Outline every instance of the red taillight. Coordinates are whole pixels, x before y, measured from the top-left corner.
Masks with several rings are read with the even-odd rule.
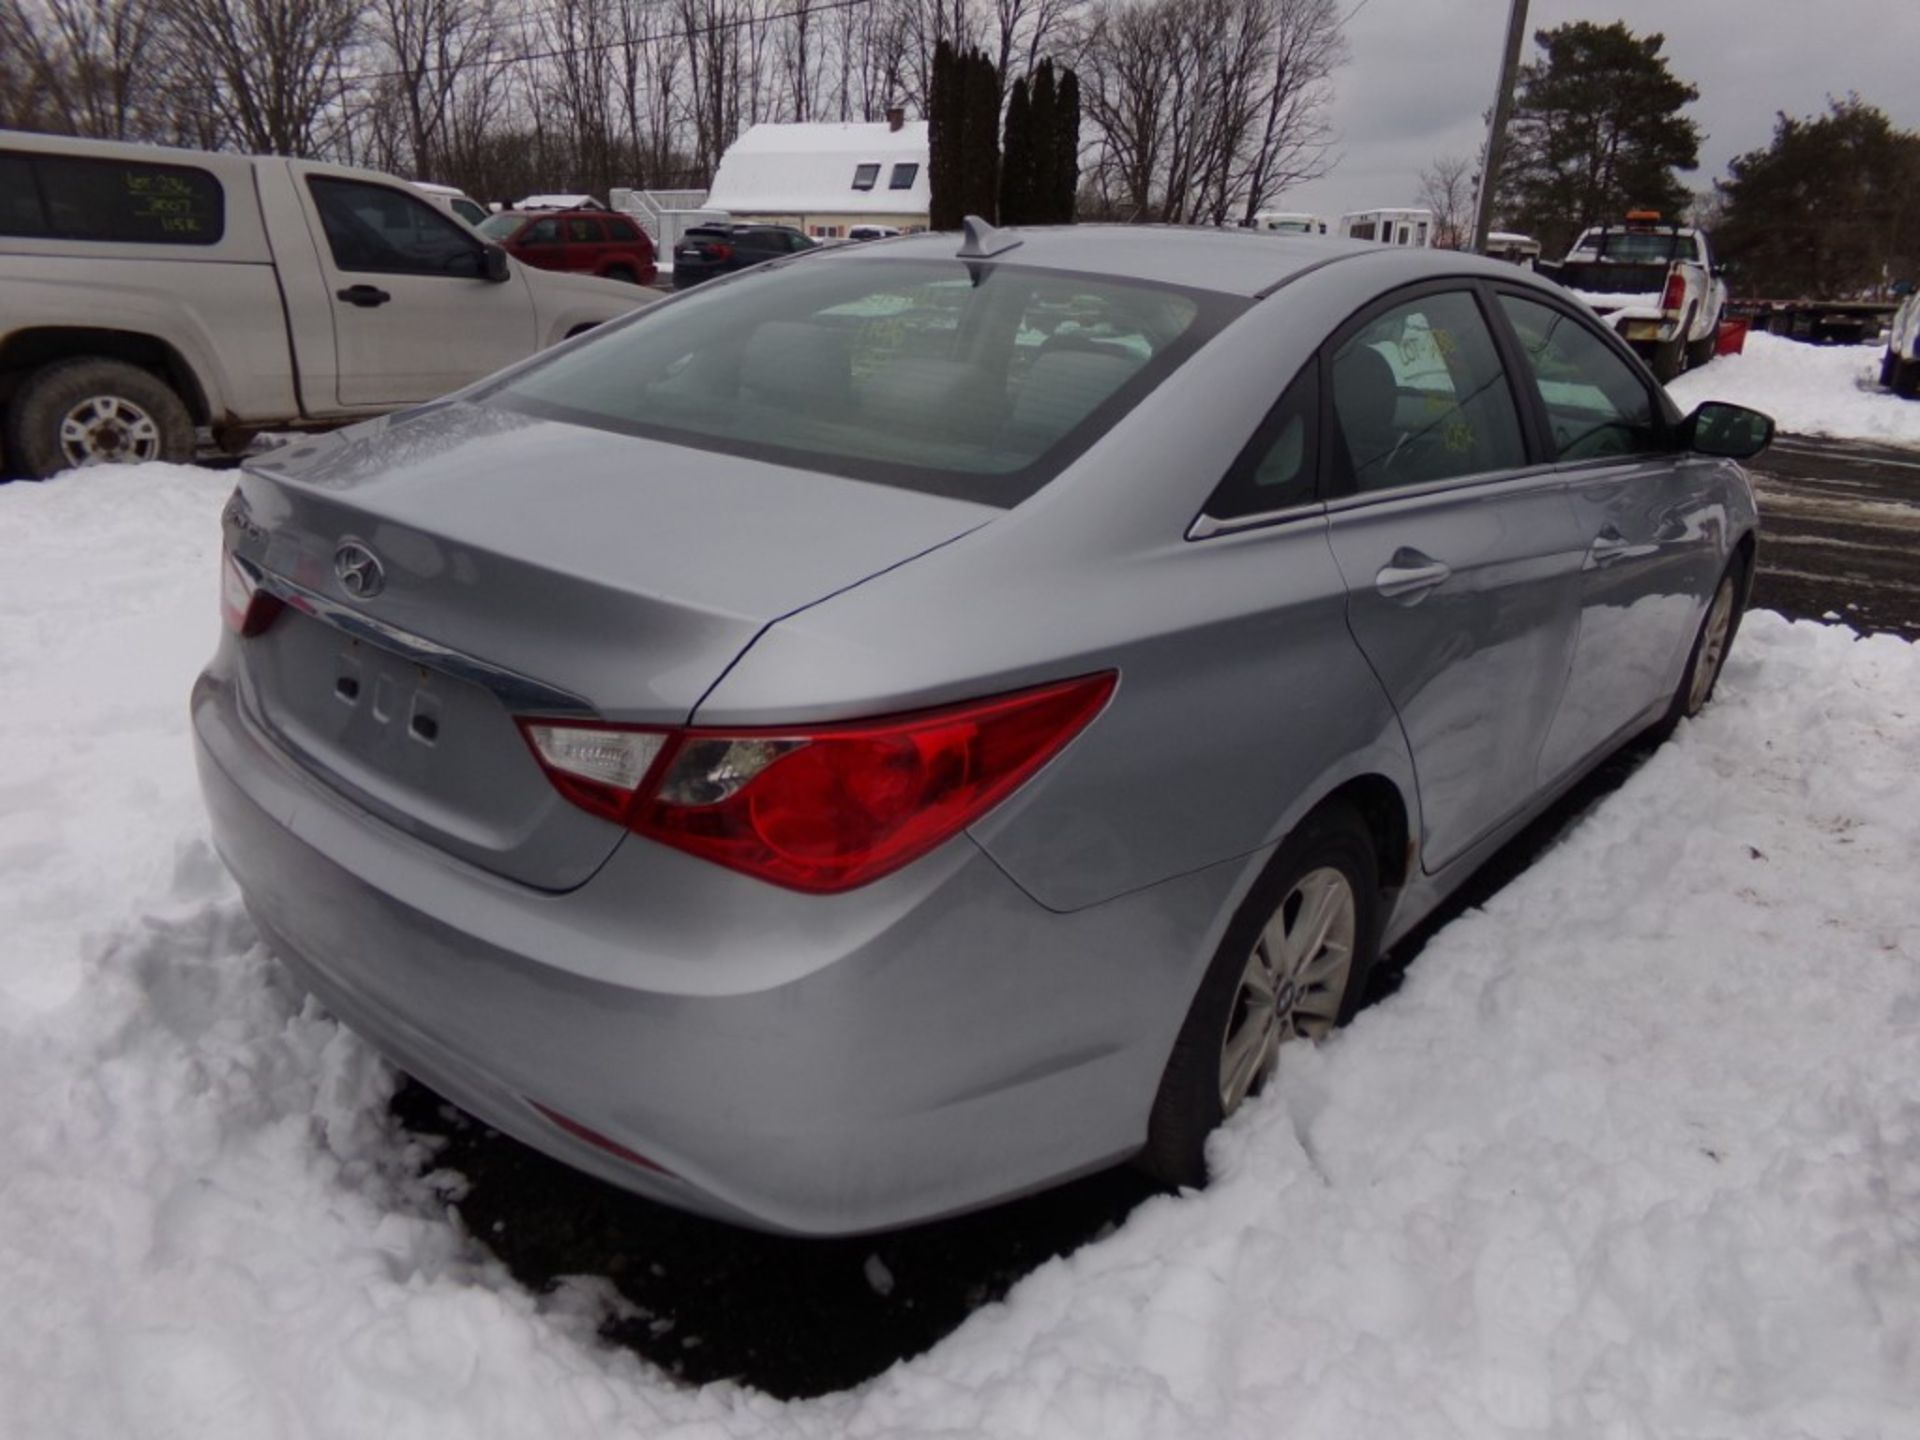
[[[1683,273],[1678,270],[1670,271],[1662,298],[1662,310],[1677,313],[1685,303],[1686,295],[1686,282]]]
[[[657,841],[771,882],[810,893],[835,893],[858,887],[896,870],[951,838],[1013,792],[1098,715],[1114,688],[1115,676],[1107,673],[916,714],[848,724],[736,731],[649,729],[564,721],[522,720],[521,725],[542,767],[567,799]]]
[[[221,576],[221,609],[223,619],[228,628],[241,637],[255,636],[266,630],[283,608],[283,601],[259,588],[257,583],[231,553],[223,552]]]
[[[729,244],[719,243],[702,246],[706,258],[719,261],[729,261],[733,256],[733,247]]]

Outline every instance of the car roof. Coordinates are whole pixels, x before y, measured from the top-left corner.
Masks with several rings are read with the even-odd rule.
[[[1517,272],[1511,264],[1461,252],[1246,229],[1191,226],[1090,224],[1046,227],[1011,227],[994,232],[1000,239],[1017,241],[1017,247],[994,252],[990,258],[1004,264],[1143,280],[1256,298],[1313,269],[1368,257],[1398,257],[1405,283],[1431,275],[1482,274],[1506,279]],[[877,252],[895,258],[955,259],[962,237],[954,232],[927,232],[885,239],[861,248],[858,256],[827,248],[808,263],[868,263]]]

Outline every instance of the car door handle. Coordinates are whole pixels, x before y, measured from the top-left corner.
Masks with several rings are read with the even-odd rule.
[[[1409,604],[1417,603],[1428,592],[1448,579],[1452,575],[1451,567],[1416,550],[1401,547],[1376,574],[1376,589],[1383,597]]]
[[[386,303],[392,298],[389,292],[368,284],[358,284],[336,291],[337,298],[350,304],[365,308],[376,307]]]

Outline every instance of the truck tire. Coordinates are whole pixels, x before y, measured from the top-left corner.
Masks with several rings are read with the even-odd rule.
[[[1688,347],[1683,331],[1671,341],[1658,345],[1653,352],[1650,362],[1655,377],[1664,384],[1675,380],[1686,370],[1688,361]]]
[[[27,478],[44,479],[70,468],[94,464],[192,460],[195,448],[195,427],[185,404],[167,382],[131,363],[90,355],[54,362],[31,374],[18,389],[7,414],[7,451],[13,466]]]
[[[1920,398],[1920,360],[1903,360],[1895,363],[1890,387],[1895,394],[1904,398],[1913,399]]]
[[[1688,369],[1698,368],[1711,362],[1715,356],[1717,347],[1717,326],[1715,331],[1688,345],[1685,357]]]
[[[1884,388],[1892,388],[1899,361],[1890,347],[1883,357],[1879,375],[1879,385]]]

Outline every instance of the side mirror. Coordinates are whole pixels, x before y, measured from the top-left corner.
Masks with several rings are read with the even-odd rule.
[[[482,247],[481,270],[481,278],[491,283],[503,283],[511,279],[511,268],[508,257],[504,251],[496,246],[489,244]]]
[[[1758,455],[1771,444],[1775,431],[1775,421],[1763,413],[1730,403],[1709,401],[1702,404],[1681,423],[1680,440],[1684,447],[1705,455],[1742,460]]]

